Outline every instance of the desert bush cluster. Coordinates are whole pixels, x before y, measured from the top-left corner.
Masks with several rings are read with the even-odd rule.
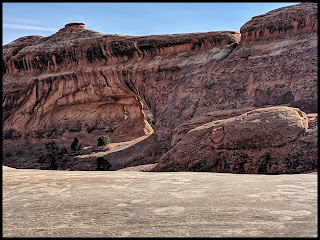
[[[150,117],[146,115],[146,119],[150,126],[154,129],[155,125],[155,123]]]
[[[84,149],[83,145],[80,142],[78,138],[74,138],[73,142],[71,143],[70,148],[62,147],[58,146],[55,141],[48,142],[45,146],[45,150],[38,159],[38,163],[40,164],[40,169],[46,169],[50,170],[65,169],[66,162],[73,162],[69,160],[72,158],[75,159],[74,157],[79,155],[90,154],[93,150],[88,149]],[[96,170],[102,171],[106,171],[111,168],[111,164],[106,160],[102,157],[96,158]],[[105,146],[111,142],[110,136],[102,136],[97,139],[97,146]]]
[[[57,170],[59,166],[58,165],[58,161],[64,157],[68,152],[69,151],[65,148],[62,148],[58,146],[55,142],[56,141],[51,141],[53,142],[49,142],[45,145],[47,152],[47,154],[41,155],[39,158],[38,162],[42,164],[42,168],[53,170]]]
[[[111,141],[111,140],[109,136],[105,135],[106,136],[102,136],[98,138],[98,141],[97,146],[104,146],[112,142]]]

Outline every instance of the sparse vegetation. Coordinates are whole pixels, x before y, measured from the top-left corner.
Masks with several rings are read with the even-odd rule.
[[[79,141],[78,138],[74,138],[74,139],[71,145],[71,150],[75,151],[79,149],[77,149]]]
[[[58,169],[58,167],[57,160],[63,157],[63,155],[67,154],[68,152],[66,148],[59,148],[59,147],[53,140],[52,142],[48,142],[45,146],[48,153],[45,155],[41,155],[38,161],[38,162],[42,164],[48,161],[49,161],[49,166],[45,167],[45,169],[50,169],[54,170]]]
[[[10,130],[5,131],[3,135],[3,139],[17,139],[21,137],[21,133],[18,131],[14,129],[8,129]]]
[[[111,141],[111,140],[109,136],[105,135],[106,136],[102,136],[98,138],[98,141],[97,146],[104,146],[112,142]]]
[[[108,171],[112,166],[109,162],[102,157],[98,157],[97,160],[97,169],[95,170],[104,171]]]
[[[146,119],[150,126],[154,129],[155,124],[153,120],[148,116],[146,114]]]

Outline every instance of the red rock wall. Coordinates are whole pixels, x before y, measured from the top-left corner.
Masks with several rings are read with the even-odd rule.
[[[96,31],[84,29],[82,24],[68,26],[49,37],[28,37],[19,39],[3,47],[3,125],[4,137],[8,139],[39,139],[58,138],[71,139],[81,133],[83,137],[91,136],[95,141],[97,135],[104,133],[110,134],[117,139],[128,139],[142,135],[151,130],[144,119],[142,104],[148,105],[154,115],[156,121],[152,157],[159,158],[171,148],[173,133],[181,124],[191,119],[200,117],[217,110],[232,110],[240,108],[285,105],[299,108],[306,113],[317,112],[318,61],[317,56],[317,3],[304,3],[290,7],[278,9],[252,19],[241,28],[241,41],[239,32],[229,31],[167,35],[156,35],[142,37],[104,34]],[[129,111],[130,117],[125,117]]]
[[[293,6],[285,7],[271,11],[263,15],[257,16],[252,18],[252,20],[243,25],[240,30],[241,36],[241,44],[245,44],[247,42],[261,39],[274,38],[279,36],[302,33],[307,32],[317,31],[318,24],[318,20],[317,7],[316,3],[304,3],[299,5]]]
[[[20,39],[6,46],[3,57],[5,63],[3,83],[4,89],[3,104],[4,134],[5,138],[58,138],[62,136],[66,138],[73,138],[75,134],[69,132],[81,132],[86,135],[94,129],[100,130],[99,134],[104,131],[116,137],[137,137],[151,131],[142,112],[142,101],[147,102],[155,115],[162,111],[166,104],[163,97],[167,94],[163,88],[163,83],[159,86],[153,82],[171,80],[181,77],[181,67],[177,65],[181,58],[171,61],[171,57],[181,53],[186,55],[184,65],[189,64],[188,57],[209,50],[214,47],[227,47],[229,52],[234,48],[233,44],[238,38],[238,33],[220,32],[197,34],[189,34],[173,36],[167,35],[161,36],[139,37],[111,35],[105,35],[96,31],[88,30],[73,25],[60,30],[52,36],[40,38],[21,47],[26,39]],[[130,117],[125,120],[127,111]],[[102,124],[106,127],[96,127]]]
[[[247,109],[240,109],[236,111],[216,111],[205,119],[195,119],[180,127],[180,132],[176,132],[175,141],[175,145],[161,157],[157,165],[152,171],[207,171],[216,172],[277,174],[282,173],[299,173],[317,169],[317,137],[316,128],[309,126],[308,115],[296,108],[287,107],[281,106],[261,108],[251,110]],[[210,117],[214,121],[209,121]]]

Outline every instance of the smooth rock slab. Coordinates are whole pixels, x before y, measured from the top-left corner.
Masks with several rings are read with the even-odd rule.
[[[149,172],[115,171],[104,172],[92,171],[62,171],[15,169],[3,167],[3,237],[317,237],[317,174],[269,175],[213,173],[199,172]]]

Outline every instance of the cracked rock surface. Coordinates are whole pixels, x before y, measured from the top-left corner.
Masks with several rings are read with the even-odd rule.
[[[9,169],[3,166],[3,198],[2,217],[3,237],[317,237],[318,233],[317,218],[317,175],[312,173],[308,174],[290,174],[274,175],[180,172],[176,173],[160,172],[130,172],[116,171],[108,172],[86,171],[57,171],[22,169]]]

